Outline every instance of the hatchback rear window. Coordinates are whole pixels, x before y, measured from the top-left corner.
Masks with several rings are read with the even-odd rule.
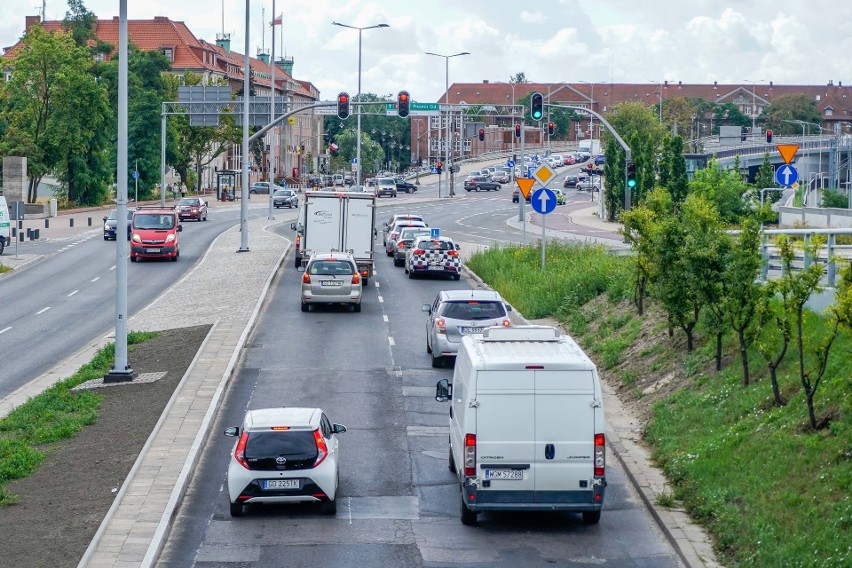
[[[319,260],[314,262],[310,265],[309,272],[310,274],[321,275],[348,275],[353,274],[355,270],[352,264],[344,260]]]
[[[500,302],[462,301],[444,302],[440,315],[446,318],[453,319],[468,319],[472,320],[483,319],[494,319],[506,316],[505,306]]]
[[[436,241],[422,241],[417,245],[421,248],[425,250],[455,250],[455,247],[453,243],[448,241]]]

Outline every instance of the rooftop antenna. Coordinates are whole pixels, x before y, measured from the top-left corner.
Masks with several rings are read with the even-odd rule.
[[[46,21],[46,0],[43,0],[42,4],[41,15],[42,22]]]
[[[225,21],[224,14],[225,8],[224,3],[225,5],[225,0],[222,0],[222,8],[221,12],[222,24],[222,34],[224,37],[225,31],[224,27],[225,25]]]

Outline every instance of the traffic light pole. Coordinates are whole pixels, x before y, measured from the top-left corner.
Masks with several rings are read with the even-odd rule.
[[[523,229],[523,237],[522,244],[526,246],[526,231],[525,208],[525,197],[519,187],[519,219],[522,223]],[[525,121],[522,116],[520,125],[521,129],[520,154],[520,161],[522,170],[525,166]],[[525,172],[522,171],[523,177],[527,177]]]

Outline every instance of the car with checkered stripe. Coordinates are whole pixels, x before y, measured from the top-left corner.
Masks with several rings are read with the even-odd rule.
[[[416,237],[406,254],[405,271],[412,280],[416,275],[431,274],[446,274],[455,280],[460,280],[461,263],[459,253],[459,248],[450,237],[440,236],[434,239],[428,236]]]
[[[399,237],[393,250],[393,254],[394,266],[400,267],[404,265],[407,251],[408,251],[416,238],[422,236],[430,236],[431,232],[429,228],[413,227],[405,227],[402,231]]]

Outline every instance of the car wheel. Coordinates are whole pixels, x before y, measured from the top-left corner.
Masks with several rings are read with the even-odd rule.
[[[478,193],[480,191],[480,187],[478,186],[476,186],[475,189]]]
[[[431,366],[434,368],[442,368],[444,363],[444,358],[440,356],[435,356],[434,351],[431,356]]]
[[[361,304],[359,303],[353,305],[353,311],[357,313],[360,313],[362,310]]]
[[[456,466],[452,450],[452,447],[448,445],[448,468],[450,472],[455,473],[456,473]]]
[[[394,266],[397,267],[401,266],[403,265],[402,261],[398,260],[399,259],[394,259]]]
[[[250,192],[248,193],[252,194],[256,194],[258,193],[254,190],[250,190]]]
[[[298,268],[297,269],[301,266],[301,257],[297,256],[296,255],[294,262],[294,268]]]
[[[130,257],[131,262],[137,262],[137,257],[133,256]]]
[[[476,525],[477,521],[477,513],[469,509],[464,501],[463,494],[463,487],[461,487],[460,496],[460,516],[462,524],[469,526]]]
[[[109,241],[110,240],[108,236],[104,235],[103,239],[106,241]]]
[[[502,187],[498,184],[497,186],[496,184],[495,190],[499,191],[501,188]]]
[[[321,505],[321,509],[324,514],[331,515],[336,515],[337,511],[337,503],[336,499],[329,501],[323,502]]]
[[[426,346],[426,350],[427,354],[431,354],[432,353],[432,349],[428,339],[428,337],[427,336]]]
[[[601,515],[601,511],[599,510],[597,511],[586,511],[582,512],[582,516],[584,524],[596,524],[599,522]]]
[[[394,254],[392,250],[386,250],[386,254],[388,257],[392,257]]]
[[[230,503],[230,513],[231,517],[240,517],[244,516],[244,505],[241,503]]]
[[[453,278],[455,281],[459,281],[460,279],[460,274],[452,274]]]
[[[304,312],[309,312],[310,310],[310,306],[307,304],[303,302],[301,304],[301,311]]]
[[[366,287],[369,283],[369,278],[366,278],[366,277],[362,279],[362,287]]]

